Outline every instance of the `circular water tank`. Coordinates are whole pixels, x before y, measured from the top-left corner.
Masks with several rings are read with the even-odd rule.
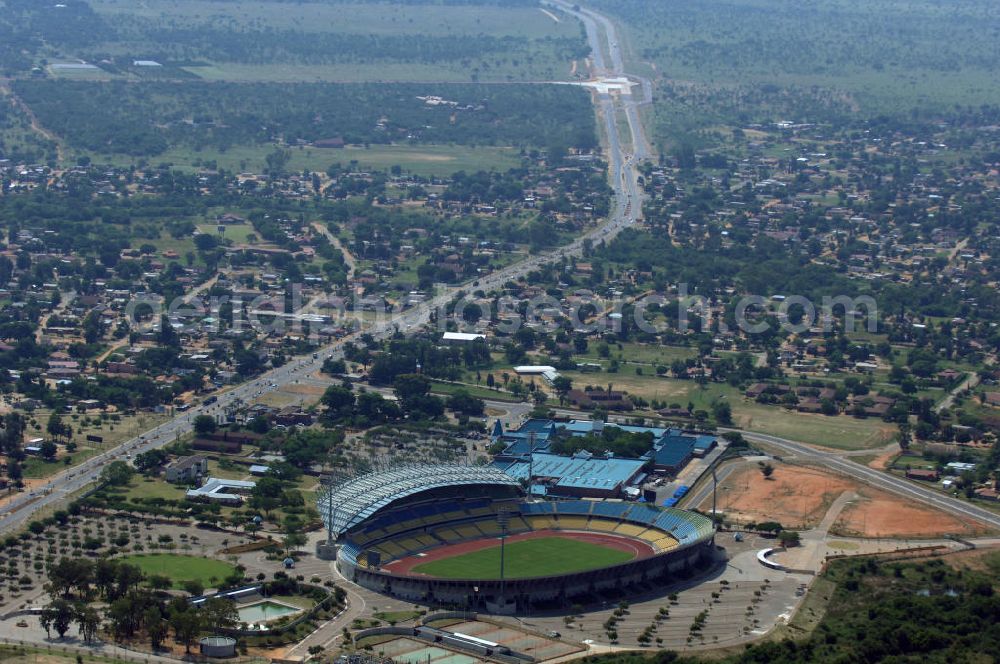
[[[224,636],[209,636],[200,639],[199,643],[201,655],[208,657],[231,657],[235,656],[236,650],[236,639]]]

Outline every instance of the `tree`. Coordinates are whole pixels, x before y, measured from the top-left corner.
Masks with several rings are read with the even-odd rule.
[[[730,431],[722,434],[723,439],[727,440],[730,447],[735,449],[748,447],[748,443],[740,432]]]
[[[256,509],[259,509],[269,514],[280,505],[280,499],[284,490],[284,483],[275,477],[265,476],[256,482],[255,486],[251,492],[250,505]]]
[[[58,446],[50,440],[45,440],[40,446],[40,452],[42,457],[48,461],[52,461],[55,460],[58,450]]]
[[[209,415],[202,414],[195,417],[193,423],[194,429],[197,434],[202,436],[214,433],[217,428],[217,424],[215,418]]]
[[[782,530],[778,535],[778,539],[782,546],[788,547],[797,546],[800,542],[800,534],[796,531]]]
[[[146,579],[146,583],[152,588],[158,590],[164,590],[169,589],[172,585],[172,578],[163,574],[150,574]]]
[[[230,629],[236,626],[239,622],[239,616],[235,604],[231,601],[216,597],[212,597],[203,603],[201,609],[202,618],[206,627],[210,629],[214,632],[218,632],[223,629]]]
[[[321,367],[321,372],[330,375],[341,375],[346,373],[347,369],[345,361],[342,359],[335,359],[328,357],[324,361]]]
[[[53,595],[60,595],[64,598],[68,598],[75,589],[81,595],[89,594],[94,578],[94,564],[84,558],[68,558],[64,557],[49,568],[47,590]]]
[[[398,398],[404,403],[414,401],[430,394],[430,381],[427,377],[420,374],[402,374],[397,376],[393,382],[393,388]]]
[[[572,388],[572,380],[565,376],[559,375],[552,382],[552,387],[556,392],[561,406],[563,404],[568,393]]]
[[[774,471],[774,467],[769,463],[759,462],[760,469],[762,474],[764,478],[769,479],[772,475]]]
[[[168,623],[164,618],[159,608],[155,606],[151,606],[144,613],[143,621],[148,636],[150,640],[151,647],[154,651],[160,648],[168,632]]]
[[[118,598],[128,595],[142,583],[144,576],[142,571],[138,566],[120,562],[115,568],[115,573],[114,586],[111,597]]]
[[[49,418],[46,426],[46,430],[49,435],[56,438],[69,435],[68,427],[63,423],[61,415],[57,412],[53,411]]]
[[[75,617],[79,628],[79,632],[85,643],[90,643],[95,640],[100,624],[101,619],[97,609],[91,606],[81,604],[76,607],[76,613]]]
[[[341,386],[334,385],[327,388],[322,397],[321,401],[334,417],[342,417],[349,416],[355,404],[356,398],[351,389]]]
[[[286,555],[290,555],[292,551],[307,543],[307,538],[300,532],[290,532],[285,535],[284,542]]]
[[[218,240],[216,236],[208,233],[200,233],[194,237],[194,242],[197,249],[202,252],[206,252],[214,250],[218,245]]]
[[[139,473],[149,474],[159,469],[168,460],[169,456],[163,449],[155,449],[135,455],[134,464]]]
[[[124,461],[118,460],[112,462],[103,469],[100,475],[100,483],[107,486],[125,486],[130,482],[134,473],[131,467]]]
[[[187,608],[187,610],[181,610],[175,606],[169,617],[169,624],[174,629],[176,641],[185,644],[185,652],[190,654],[190,647],[194,640],[201,630],[203,625],[203,621],[202,617],[198,611],[192,608]]]
[[[40,622],[48,635],[50,627],[54,629],[58,633],[59,638],[63,638],[71,625],[74,617],[74,609],[71,603],[63,599],[57,599],[44,609],[40,618]]]
[[[100,340],[103,333],[103,328],[101,320],[101,314],[95,311],[91,311],[84,319],[82,323],[84,337],[84,341],[88,344],[93,344]]]
[[[453,411],[476,417],[482,416],[485,410],[485,402],[481,399],[473,396],[466,390],[458,390],[450,396],[447,402],[447,406]]]
[[[714,418],[719,424],[728,425],[732,423],[732,410],[730,404],[726,401],[717,401],[712,406],[712,413]]]
[[[204,591],[204,585],[199,579],[188,579],[183,584],[183,589],[191,595],[194,596],[200,596]]]

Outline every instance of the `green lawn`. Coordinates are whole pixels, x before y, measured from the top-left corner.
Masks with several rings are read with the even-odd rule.
[[[230,240],[238,244],[244,244],[248,242],[248,236],[258,234],[251,224],[234,224],[232,225],[224,225],[225,230],[221,235],[222,238]],[[219,224],[199,224],[197,227],[201,233],[219,236],[218,228]]]
[[[155,574],[168,576],[173,582],[174,588],[180,588],[185,581],[198,580],[206,587],[215,587],[235,570],[233,566],[225,562],[210,559],[174,554],[127,555],[119,560],[137,566],[147,575]]]
[[[65,456],[52,461],[36,456],[30,456],[25,459],[23,466],[23,477],[34,479],[45,478],[82,463],[97,454],[99,450],[88,447],[78,447],[75,452],[64,455],[72,459],[70,464],[65,464]]]
[[[519,150],[509,147],[475,146],[425,144],[421,145],[392,145],[348,146],[342,149],[324,149],[305,146],[290,149],[289,171],[306,170],[324,172],[335,162],[346,166],[355,161],[361,169],[386,170],[396,165],[421,176],[446,176],[458,171],[495,170],[503,171],[520,165]],[[146,159],[120,154],[84,153],[96,162],[126,167],[145,161],[154,164],[170,163],[176,168],[187,171],[199,170],[207,165],[232,171],[262,173],[267,155],[277,149],[276,144],[264,145],[238,145],[225,150],[207,148],[200,150],[182,146],[174,147],[155,157]],[[193,245],[177,249],[178,253],[193,249]],[[77,151],[69,156],[75,161]],[[154,242],[160,249],[169,248]]]
[[[500,400],[516,402],[517,401],[522,401],[509,392],[489,389],[483,385],[479,386],[449,383],[437,381],[432,381],[431,386],[431,391],[436,394],[445,395],[450,395],[460,391],[466,391],[472,396],[484,399]]]
[[[633,367],[628,366],[616,374],[604,373],[560,372],[573,380],[574,387],[611,385],[615,388],[651,400],[656,399],[685,407],[689,402],[697,410],[711,411],[714,402],[726,400],[732,406],[733,424],[748,431],[769,434],[801,442],[839,449],[851,450],[876,448],[891,442],[898,430],[896,426],[874,417],[862,419],[843,414],[833,417],[792,411],[776,405],[765,405],[746,399],[741,389],[722,383],[712,383],[702,386],[695,381],[658,377],[646,371],[640,376],[635,375]],[[495,369],[494,374],[498,376],[503,372]]]
[[[546,537],[512,542],[505,545],[505,578],[526,578],[571,573],[600,568],[629,561],[633,558],[633,554],[586,542],[560,537]],[[489,548],[415,566],[414,572],[442,578],[499,578],[500,548],[499,544]]]

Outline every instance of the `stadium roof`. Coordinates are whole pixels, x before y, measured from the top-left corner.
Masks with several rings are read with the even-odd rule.
[[[349,479],[331,490],[322,493],[317,502],[318,509],[332,536],[337,536],[355,526],[397,500],[436,488],[474,484],[483,485],[520,486],[517,481],[505,473],[490,466],[471,466],[456,464],[405,464],[386,470],[377,471]]]
[[[518,479],[527,478],[530,470],[534,478],[554,478],[558,487],[615,491],[634,480],[646,462],[640,459],[628,459],[597,457],[591,455],[568,457],[535,452],[531,465],[525,458],[509,463],[497,462],[497,466],[503,467],[505,473]]]

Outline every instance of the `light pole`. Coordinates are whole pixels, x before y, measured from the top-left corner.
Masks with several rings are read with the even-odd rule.
[[[716,472],[716,468],[713,464],[711,471],[713,480],[712,503],[712,516],[714,522],[717,514],[716,506],[717,508],[717,491],[718,485]]]
[[[500,528],[500,539],[501,543],[500,552],[500,600],[499,604],[504,607],[506,606],[505,595],[505,540],[507,533],[510,518],[510,514],[507,510],[501,509],[497,514],[497,521]]]

